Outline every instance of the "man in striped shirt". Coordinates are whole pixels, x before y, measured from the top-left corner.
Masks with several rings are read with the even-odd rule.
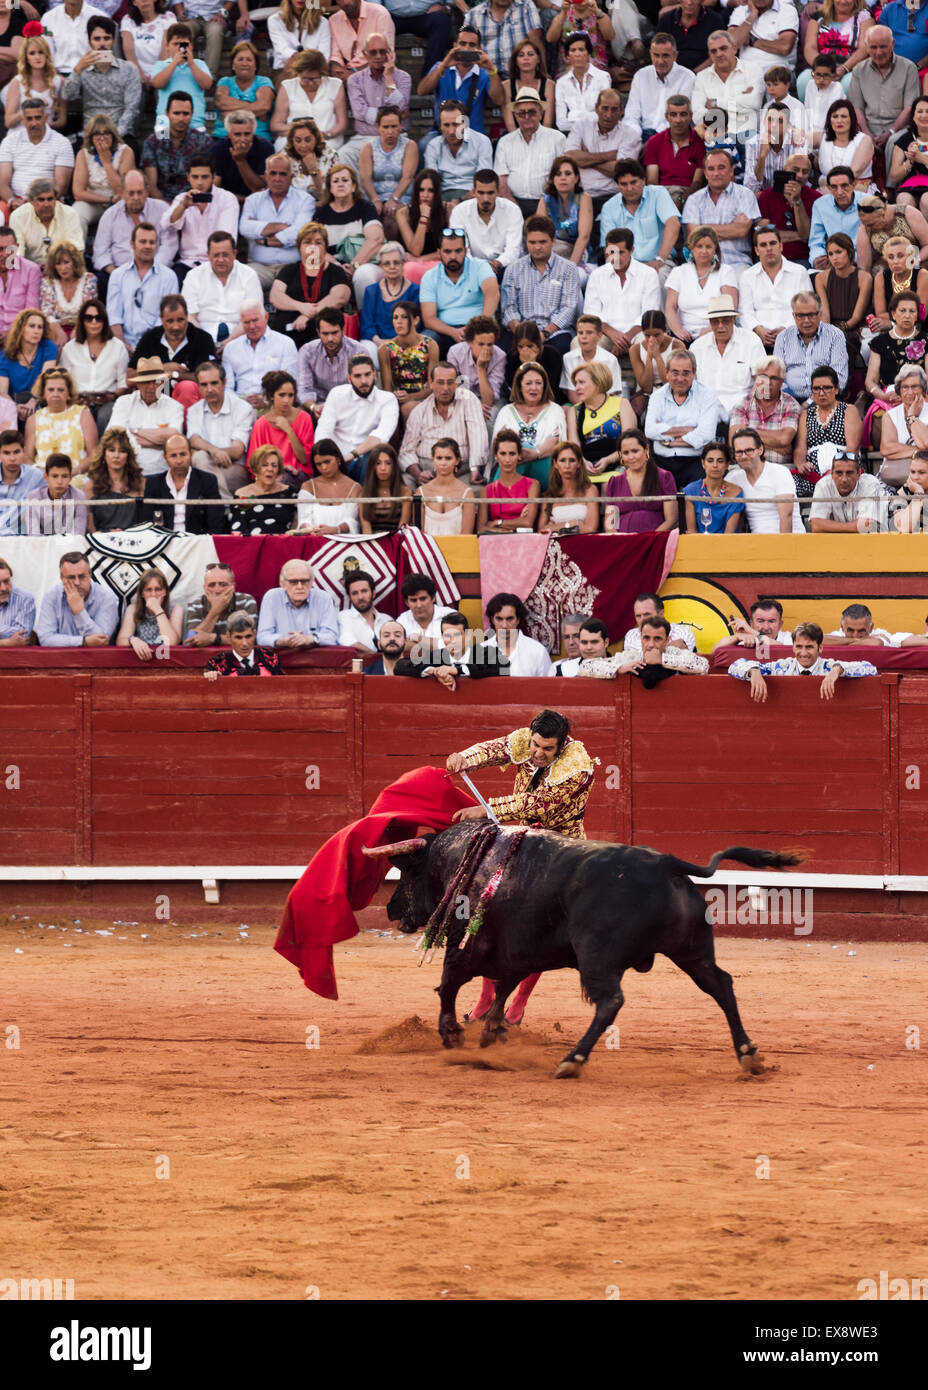
[[[848,356],[845,335],[832,325],[822,321],[820,300],[817,294],[809,291],[801,291],[792,297],[791,303],[794,325],[784,329],[777,335],[772,353],[786,363],[785,390],[801,402],[807,402],[811,396],[811,373],[815,367],[831,366],[838,375],[839,391],[843,393],[848,381]]]
[[[11,565],[0,557],[0,646],[20,646],[28,644],[34,627],[36,610],[36,603],[30,594],[14,585]]]
[[[52,180],[59,198],[68,194],[74,166],[74,152],[68,140],[48,127],[48,109],[40,98],[27,98],[21,105],[22,123],[9,132],[0,144],[0,197],[14,209],[26,201],[28,187],[36,179]]]
[[[839,662],[822,656],[823,632],[820,626],[811,622],[798,623],[794,631],[793,656],[763,663],[739,657],[729,668],[729,676],[750,682],[752,701],[766,703],[768,692],[764,676],[777,675],[807,675],[824,677],[819,694],[824,701],[833,698],[837,681],[840,677],[856,678],[878,674],[871,662]]]
[[[536,323],[546,343],[556,352],[565,353],[569,350],[575,322],[581,308],[582,298],[579,271],[571,261],[554,253],[555,226],[551,219],[543,215],[533,215],[525,222],[525,237],[528,254],[520,257],[505,269],[501,286],[501,316],[505,331],[500,343],[504,350],[509,351],[513,334],[520,323],[530,320]]]

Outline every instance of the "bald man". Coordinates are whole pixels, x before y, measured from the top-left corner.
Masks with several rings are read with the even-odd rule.
[[[149,523],[179,534],[223,534],[229,529],[226,507],[217,505],[190,505],[195,502],[206,503],[220,503],[218,480],[211,474],[192,467],[192,456],[189,442],[183,434],[171,434],[165,442],[164,453],[167,471],[145,478],[144,515]]]
[[[293,187],[292,163],[289,157],[280,153],[269,157],[265,165],[266,188],[252,194],[244,201],[239,226],[239,233],[249,240],[249,264],[258,276],[263,288],[266,292],[285,266],[296,263],[300,257],[295,243],[300,229],[313,218],[316,202],[311,194]]]
[[[872,138],[877,151],[882,152],[889,137],[907,124],[911,107],[920,93],[918,70],[912,61],[895,54],[893,34],[885,25],[874,25],[867,32],[865,42],[869,56],[853,69],[848,99],[855,109],[861,130]]]
[[[175,257],[178,242],[177,233],[173,227],[161,228],[162,219],[169,205],[160,199],[149,196],[143,175],[137,170],[131,170],[124,176],[122,197],[101,214],[93,245],[93,261],[101,297],[105,298],[106,279],[118,268],[132,259],[131,235],[141,221],[154,226],[159,234],[155,261],[169,266]],[[98,206],[78,201],[74,206],[88,232]]]

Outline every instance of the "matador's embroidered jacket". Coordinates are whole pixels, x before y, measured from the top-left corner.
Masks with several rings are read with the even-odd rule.
[[[586,838],[583,826],[583,817],[595,773],[594,762],[581,742],[569,738],[535,790],[529,788],[537,769],[529,761],[531,730],[527,727],[515,730],[507,736],[474,745],[462,752],[466,769],[482,766],[502,766],[513,764],[516,769],[512,795],[488,799],[488,804],[501,821],[519,823],[555,831],[574,838]]]

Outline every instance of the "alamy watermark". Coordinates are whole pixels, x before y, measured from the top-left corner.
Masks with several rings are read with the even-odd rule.
[[[758,887],[740,887],[730,884],[725,887],[709,887],[705,894],[707,922],[712,926],[718,922],[731,926],[792,926],[793,936],[811,935],[813,928],[813,889]]]

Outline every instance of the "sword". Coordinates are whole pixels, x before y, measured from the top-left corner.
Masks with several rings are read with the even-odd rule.
[[[460,770],[459,775],[485,811],[489,819],[499,825],[499,820],[466,772]]]

